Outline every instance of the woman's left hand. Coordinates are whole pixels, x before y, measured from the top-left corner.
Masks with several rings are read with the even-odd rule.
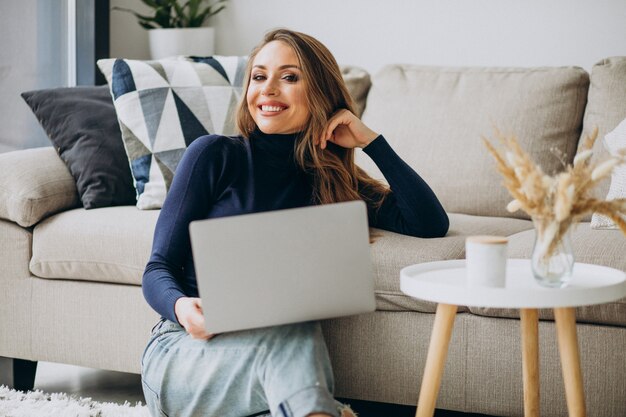
[[[341,109],[334,114],[329,120],[323,134],[318,143],[322,149],[325,149],[328,141],[345,148],[352,148],[359,147],[364,148],[380,135],[367,127],[360,119],[347,109]]]

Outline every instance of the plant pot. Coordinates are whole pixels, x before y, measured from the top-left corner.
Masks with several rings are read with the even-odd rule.
[[[209,56],[214,55],[214,28],[208,27],[201,27],[197,28],[185,28],[149,29],[150,54],[152,59],[159,59],[178,55]]]

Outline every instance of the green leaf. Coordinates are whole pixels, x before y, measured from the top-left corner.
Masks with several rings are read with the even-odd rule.
[[[143,3],[150,7],[155,9],[159,7],[159,2],[152,0],[142,0]]]
[[[227,0],[218,0],[207,4],[207,0],[188,0],[182,4],[177,0],[141,0],[143,4],[151,8],[155,12],[154,16],[141,15],[129,9],[118,7],[113,7],[112,10],[119,10],[131,13],[137,18],[139,24],[146,29],[160,27],[166,28],[181,27],[201,27],[208,18],[215,15],[221,11],[226,7]]]
[[[174,22],[173,26],[178,27],[184,27],[185,25],[185,19],[184,6],[180,6],[178,3],[174,3],[173,5],[175,13],[175,17],[173,18]]]
[[[139,21],[139,25],[145,29],[154,29],[158,28],[158,26],[142,21]]]
[[[169,5],[164,5],[157,8],[156,11],[155,20],[161,27],[166,28],[175,27],[173,26],[172,7]]]
[[[198,13],[198,11],[201,1],[197,0],[191,0],[187,1],[186,6],[188,6],[189,14],[189,19],[190,21],[195,19]]]
[[[154,17],[149,16],[141,15],[129,9],[124,8],[120,7],[113,7],[112,10],[116,10],[121,11],[132,13],[138,20],[139,21],[156,21]]]
[[[225,4],[210,13],[209,17],[213,16],[217,14],[221,11],[226,8],[226,6]]]
[[[200,13],[197,18],[194,22],[197,26],[201,26],[208,18],[217,14],[226,7],[225,1],[219,1],[210,6]]]

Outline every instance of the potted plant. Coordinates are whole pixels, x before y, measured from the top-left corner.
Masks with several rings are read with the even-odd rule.
[[[182,3],[177,0],[140,0],[154,11],[154,15],[142,15],[132,10],[120,7],[113,7],[113,9],[131,13],[135,16],[142,27],[148,30],[149,36],[150,51],[152,59],[158,59],[170,56],[181,55],[210,56],[214,51],[214,28],[202,26],[209,18],[216,15],[226,7],[226,0],[188,0]]]

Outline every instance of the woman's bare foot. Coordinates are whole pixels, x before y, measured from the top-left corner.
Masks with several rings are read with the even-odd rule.
[[[342,405],[340,408],[341,415],[339,416],[342,417],[357,417],[356,413],[351,409],[349,405]]]

